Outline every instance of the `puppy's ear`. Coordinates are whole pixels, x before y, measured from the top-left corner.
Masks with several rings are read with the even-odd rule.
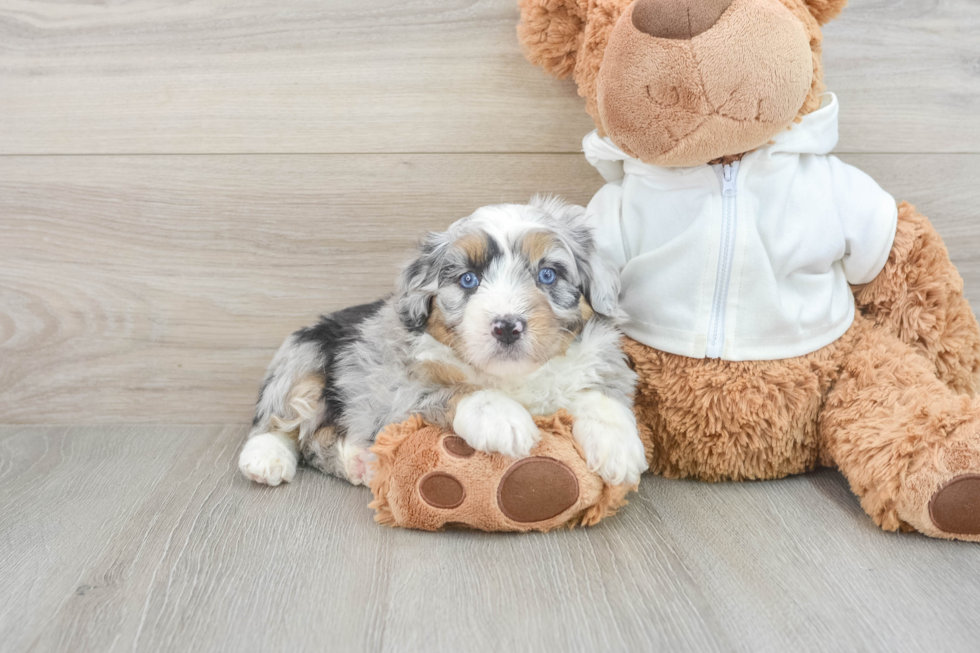
[[[620,290],[620,280],[618,271],[598,254],[593,235],[593,229],[586,219],[584,207],[565,203],[557,197],[534,196],[529,204],[544,212],[556,222],[564,240],[575,258],[579,280],[579,289],[596,313],[619,320],[624,319],[625,315],[619,307],[618,298]]]
[[[518,36],[526,57],[532,64],[539,65],[548,73],[560,79],[568,77],[575,68],[577,54],[581,46],[585,29],[584,9],[578,0],[520,0],[521,20],[518,26]]]
[[[431,303],[438,287],[439,263],[447,245],[445,233],[431,233],[419,244],[419,256],[406,266],[398,280],[394,300],[395,309],[403,324],[410,330],[421,330],[426,326],[431,310]]]
[[[620,289],[620,279],[617,271],[597,254],[593,246],[585,262],[579,264],[583,282],[581,290],[595,312],[605,316],[619,320],[625,319],[625,315],[620,309],[618,300]]]
[[[816,19],[821,26],[838,17],[847,4],[848,0],[805,0],[807,6],[811,13]]]

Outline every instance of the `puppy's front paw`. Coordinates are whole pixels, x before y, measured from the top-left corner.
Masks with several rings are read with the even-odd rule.
[[[540,439],[540,432],[527,410],[519,403],[497,391],[478,391],[463,398],[457,406],[453,427],[454,431],[475,449],[491,453],[498,452],[507,456],[518,458],[527,457],[532,449]]]
[[[370,485],[374,475],[373,465],[377,460],[377,456],[368,449],[347,443],[343,440],[339,440],[337,445],[341,455],[347,480],[354,485]]]
[[[599,474],[607,483],[614,485],[638,483],[641,474],[648,468],[643,444],[639,437],[633,412],[626,406],[598,392],[588,392],[582,397],[573,410],[574,421],[573,434],[586,453],[586,460],[591,471]]]
[[[264,433],[248,439],[241,453],[239,461],[239,468],[243,475],[255,482],[277,487],[281,482],[291,482],[295,475],[298,459],[294,445],[281,436],[270,433]]]

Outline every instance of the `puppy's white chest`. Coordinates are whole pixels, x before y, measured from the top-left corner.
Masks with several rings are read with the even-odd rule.
[[[531,374],[509,377],[500,377],[484,374],[457,359],[450,348],[427,337],[425,348],[416,354],[418,360],[440,362],[450,365],[464,376],[466,382],[479,388],[496,390],[522,405],[531,413],[537,415],[547,415],[572,405],[576,394],[602,385],[602,379],[598,371],[601,354],[596,343],[588,339],[577,341],[570,346],[564,355],[551,359]]]
[[[601,383],[594,366],[589,363],[588,356],[583,356],[582,346],[572,346],[565,356],[551,360],[532,374],[515,379],[502,379],[496,384],[496,388],[527,408],[533,414],[543,415],[552,413],[562,408],[568,408],[573,404],[576,395]]]

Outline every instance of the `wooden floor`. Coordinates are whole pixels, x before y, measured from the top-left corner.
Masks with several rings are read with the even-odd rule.
[[[434,535],[377,526],[366,506],[370,492],[304,468],[292,485],[272,489],[251,485],[238,475],[233,459],[245,430],[236,426],[7,427],[0,430],[0,651],[675,651],[976,651],[980,640],[980,556],[975,545],[935,541],[916,535],[883,534],[870,523],[838,473],[827,471],[777,482],[716,485],[648,478],[623,513],[592,529],[520,536],[451,532]]]
[[[235,473],[234,463],[262,371],[284,336],[324,312],[384,295],[415,239],[489,202],[523,201],[534,192],[556,192],[584,204],[602,183],[580,152],[581,137],[592,127],[572,83],[553,81],[523,60],[516,40],[517,0],[134,0],[109,2],[0,0],[0,424],[0,485],[0,651],[653,651],[980,651],[980,546],[883,533],[870,523],[841,477],[832,471],[766,484],[705,485],[647,477],[628,509],[594,529],[525,536],[403,532],[374,525],[366,491],[305,470],[290,487],[252,487]],[[852,0],[843,17],[825,29],[826,82],[841,100],[841,157],[867,171],[895,196],[915,202],[944,236],[975,307],[980,305],[980,7],[978,0]]]

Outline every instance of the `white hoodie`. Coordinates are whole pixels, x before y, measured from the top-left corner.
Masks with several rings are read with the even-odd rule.
[[[828,154],[837,144],[837,97],[827,93],[821,108],[775,138],[773,143],[746,155],[736,164],[682,168],[656,167],[628,157],[608,139],[591,132],[582,142],[587,157],[608,182],[587,206],[601,256],[621,272],[621,304],[630,318],[624,329],[627,335],[653,348],[688,357],[733,360],[767,360],[797,357],[814,351],[838,339],[854,321],[855,305],[849,284],[869,283],[881,271],[890,252],[897,224],[897,203],[866,174]]]

